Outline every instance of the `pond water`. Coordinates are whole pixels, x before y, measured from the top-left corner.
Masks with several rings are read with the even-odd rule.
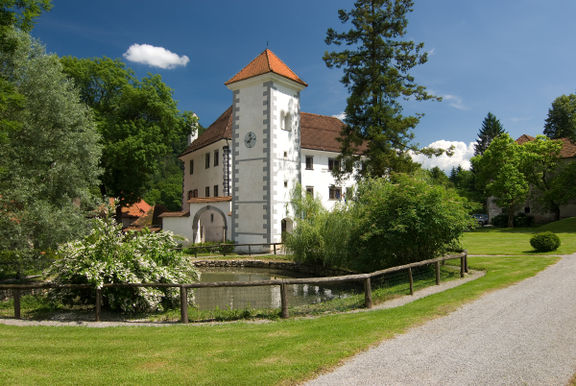
[[[194,300],[200,310],[209,310],[217,308],[223,309],[268,308],[281,308],[280,285],[272,286],[242,287],[210,288],[194,289]],[[293,278],[311,277],[313,276],[290,271],[274,269],[241,267],[217,267],[213,268],[200,268],[200,282],[243,281],[254,281]],[[349,296],[355,287],[351,282],[350,284],[326,285],[321,286],[315,285],[300,284],[287,286],[287,299],[289,306],[295,306],[315,303],[336,298]]]

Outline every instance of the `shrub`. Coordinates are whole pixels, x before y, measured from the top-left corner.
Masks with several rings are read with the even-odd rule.
[[[506,214],[500,214],[498,215],[493,217],[491,221],[492,225],[496,227],[500,227],[503,228],[507,227],[508,222],[508,218]]]
[[[93,228],[90,234],[83,239],[60,245],[57,251],[57,259],[47,273],[55,284],[91,284],[98,288],[108,283],[186,283],[196,279],[198,275],[190,262],[174,249],[177,245],[172,234],[164,232],[153,233],[149,231],[122,233],[120,226],[111,218],[93,219]],[[112,287],[103,289],[103,306],[113,310],[125,312],[144,312],[161,310],[178,304],[179,292],[177,288]],[[68,304],[95,304],[95,290],[86,291],[63,289],[54,289],[49,295],[52,300]]]
[[[530,239],[530,243],[533,248],[537,251],[542,252],[546,252],[555,250],[559,247],[561,243],[559,237],[555,233],[551,232],[542,232],[544,233],[539,233],[535,235]]]
[[[534,221],[534,217],[530,215],[528,215],[524,213],[520,213],[514,217],[514,227],[530,227],[533,225]]]

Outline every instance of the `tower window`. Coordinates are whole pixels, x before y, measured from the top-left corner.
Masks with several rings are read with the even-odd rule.
[[[288,186],[288,182],[286,179],[284,182],[284,187],[287,188]]]
[[[313,156],[306,156],[306,170],[313,170]]]
[[[219,187],[218,185],[214,185],[213,190],[213,195],[214,197],[218,197],[219,195]]]
[[[306,194],[312,196],[314,196],[314,187],[312,186],[306,186]]]
[[[210,167],[210,153],[206,153],[205,156],[205,167],[206,169]]]
[[[189,173],[191,176],[194,172],[194,160],[190,160],[189,163]]]
[[[194,189],[192,192],[192,198],[197,198],[198,196],[198,189]]]
[[[207,186],[205,188],[205,197],[210,197],[210,188],[211,187]]]
[[[214,150],[214,167],[218,166],[219,164],[219,150]]]

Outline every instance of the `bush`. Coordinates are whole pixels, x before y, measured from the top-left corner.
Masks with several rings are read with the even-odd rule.
[[[294,252],[295,260],[305,262],[360,271],[369,271],[435,257],[458,245],[460,235],[476,223],[469,215],[465,203],[454,191],[441,186],[433,186],[413,176],[394,176],[390,181],[383,179],[367,181],[359,185],[357,195],[344,206],[338,206],[331,212],[326,211],[315,199],[296,195],[293,201],[297,226],[286,242],[287,247]]]
[[[226,241],[225,243],[217,242],[207,242],[194,244],[187,247],[183,249],[184,253],[192,255],[196,253],[200,253],[229,254],[233,252],[235,247],[234,242],[230,241]]]
[[[530,240],[530,244],[536,251],[541,252],[546,252],[555,250],[559,247],[561,243],[559,237],[555,233],[551,232],[545,232],[534,235]]]
[[[493,217],[491,221],[492,225],[496,227],[504,228],[507,227],[508,223],[508,218],[506,214],[500,214],[498,215]]]
[[[106,283],[188,283],[197,278],[197,273],[190,262],[174,249],[177,245],[172,234],[164,232],[152,233],[148,231],[122,233],[121,228],[112,218],[93,219],[93,228],[90,234],[83,239],[61,245],[57,251],[57,259],[47,273],[55,284],[90,284],[100,289]],[[140,312],[159,311],[177,305],[179,300],[179,292],[177,288],[164,288],[120,287],[118,288],[104,288],[103,293],[103,306],[112,310],[127,312]],[[49,295],[52,300],[68,304],[95,304],[95,290],[87,290],[53,289]]]
[[[514,218],[514,227],[529,227],[533,226],[534,222],[534,217],[530,215],[523,213],[518,213]],[[492,220],[492,224],[496,227],[506,228],[508,225],[508,218],[506,214],[500,214],[493,217]]]

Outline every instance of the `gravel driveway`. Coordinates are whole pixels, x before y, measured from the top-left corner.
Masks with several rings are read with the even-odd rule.
[[[489,385],[502,384],[565,385],[576,371],[576,254],[563,257],[558,263],[535,276],[510,287],[490,293],[446,316],[426,323],[356,356],[331,373],[326,374],[309,383],[313,385],[380,385],[384,384],[403,385],[409,384],[444,385]]]

